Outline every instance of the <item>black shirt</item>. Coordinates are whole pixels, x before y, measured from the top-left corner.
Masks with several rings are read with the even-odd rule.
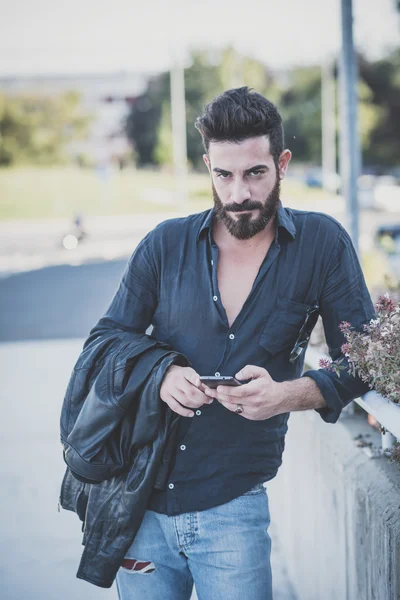
[[[249,295],[235,321],[230,328],[220,297],[217,278],[218,248],[212,237],[213,210],[161,223],[142,240],[130,259],[117,292],[104,318],[125,329],[144,332],[153,324],[152,336],[185,355],[199,375],[233,375],[247,364],[260,366],[268,370],[274,381],[292,380],[303,375],[304,353],[292,364],[289,357],[308,309],[318,305],[332,359],[339,359],[344,338],[337,325],[344,319],[359,329],[374,316],[374,310],[355,251],[348,234],[336,220],[321,213],[287,209],[280,202],[277,214],[275,238],[264,259]],[[154,490],[148,508],[170,515],[209,508],[230,501],[260,482],[266,482],[274,477],[281,463],[289,412],[261,421],[252,421],[230,411],[215,400],[211,405],[203,405],[192,418],[181,417],[175,461],[165,491]],[[304,376],[312,377],[320,388],[327,406],[317,410],[325,421],[335,423],[345,405],[368,390],[368,386],[343,370],[339,377],[332,372],[320,369],[305,372]]]

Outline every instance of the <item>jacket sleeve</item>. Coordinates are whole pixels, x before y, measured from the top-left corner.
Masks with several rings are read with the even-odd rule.
[[[71,407],[77,416],[70,432],[63,441],[64,459],[76,478],[89,483],[97,483],[125,472],[129,469],[139,449],[155,440],[162,417],[161,410],[167,407],[159,400],[159,389],[166,370],[172,364],[180,362],[185,367],[184,357],[162,347],[157,344],[137,357],[135,362],[128,358],[128,365],[115,368],[113,361],[107,361],[91,386],[88,394],[81,398],[79,392],[85,388],[86,371],[80,370],[76,376],[76,388]],[[128,379],[123,383],[124,372]]]
[[[363,325],[368,323],[375,315],[374,307],[369,294],[358,258],[351,240],[347,232],[340,226],[336,247],[333,253],[323,287],[320,299],[320,310],[330,357],[334,362],[342,358],[344,369],[340,371],[340,377],[328,369],[310,370],[306,371],[303,376],[311,377],[317,384],[324,398],[326,406],[316,410],[324,421],[333,423],[337,421],[343,408],[352,400],[366,393],[371,388],[358,377],[348,373],[348,363],[340,348],[346,341],[338,326],[343,321],[348,321],[356,331],[363,331]]]

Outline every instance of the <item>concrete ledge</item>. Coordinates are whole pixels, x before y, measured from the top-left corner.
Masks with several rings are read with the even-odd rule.
[[[360,433],[371,435],[368,439],[379,445],[381,436],[367,424],[364,414],[343,415],[337,424],[326,424],[315,411],[291,413],[282,466],[275,479],[267,484],[272,516],[291,580],[299,600],[400,600],[400,470],[386,458],[370,458],[356,444],[354,437]]]

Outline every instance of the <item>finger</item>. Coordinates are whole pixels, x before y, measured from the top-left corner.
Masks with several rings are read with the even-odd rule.
[[[239,371],[235,376],[237,379],[242,380],[254,379],[259,378],[263,376],[268,372],[263,368],[258,366],[252,365],[247,365]]]
[[[200,377],[197,372],[193,369],[189,367],[183,370],[184,378],[190,383],[197,388],[199,388],[200,384],[201,384]]]
[[[187,383],[188,384],[183,383],[182,387],[179,388],[173,391],[173,395],[179,402],[188,407],[197,408],[201,406],[205,403],[210,403],[210,398],[191,384]]]
[[[201,406],[203,403],[211,404],[213,400],[205,394],[205,389],[207,386],[201,382],[200,377],[196,371],[192,368],[188,368],[184,370],[184,378],[190,385],[189,387],[184,385],[181,389],[189,398],[196,402],[195,407]],[[200,392],[200,395],[192,390],[194,388]]]
[[[221,395],[226,398],[241,399],[245,400],[247,398],[254,395],[259,391],[260,387],[260,382],[255,379],[248,383],[240,386],[235,387],[225,386],[218,386],[216,392],[217,390],[217,398]]]
[[[204,393],[211,398],[216,398],[218,394],[216,389],[210,388],[206,386],[205,385]]]
[[[182,405],[189,408],[197,408],[197,404],[193,402],[192,401],[185,393],[182,389],[176,388],[174,389],[173,389],[171,394],[175,400],[176,400]]]
[[[179,403],[173,396],[169,396],[166,401],[166,402],[171,409],[171,410],[180,415],[186,417],[192,417],[194,416],[194,412],[187,408],[186,408]]]
[[[213,397],[209,392],[211,389],[203,383],[201,381],[199,389],[204,393],[205,397],[204,403],[210,404],[212,403],[214,399]]]
[[[205,396],[205,395],[203,391],[198,387],[191,383],[186,380],[184,380],[179,383],[179,389],[184,393],[190,398],[195,399],[202,399],[204,402]]]
[[[204,383],[200,381],[200,386],[199,384],[198,389],[202,391],[203,393],[207,393],[208,389],[209,390],[211,389]]]
[[[247,419],[252,420],[251,415],[252,413],[250,412],[248,407],[246,408],[243,404],[243,412],[239,413],[235,413],[239,416]],[[220,405],[221,404],[229,411],[234,413],[236,408],[237,408],[237,404],[233,404],[228,402],[222,401],[220,401]]]

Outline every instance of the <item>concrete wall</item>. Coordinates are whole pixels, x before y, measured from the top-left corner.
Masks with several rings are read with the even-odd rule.
[[[385,458],[369,458],[361,448],[357,447],[354,437],[360,433],[370,433],[368,440],[380,444],[380,434],[367,425],[364,414],[343,415],[336,424],[326,424],[315,411],[291,413],[282,465],[275,479],[267,484],[271,514],[285,559],[288,573],[299,600],[400,600],[400,469]]]

